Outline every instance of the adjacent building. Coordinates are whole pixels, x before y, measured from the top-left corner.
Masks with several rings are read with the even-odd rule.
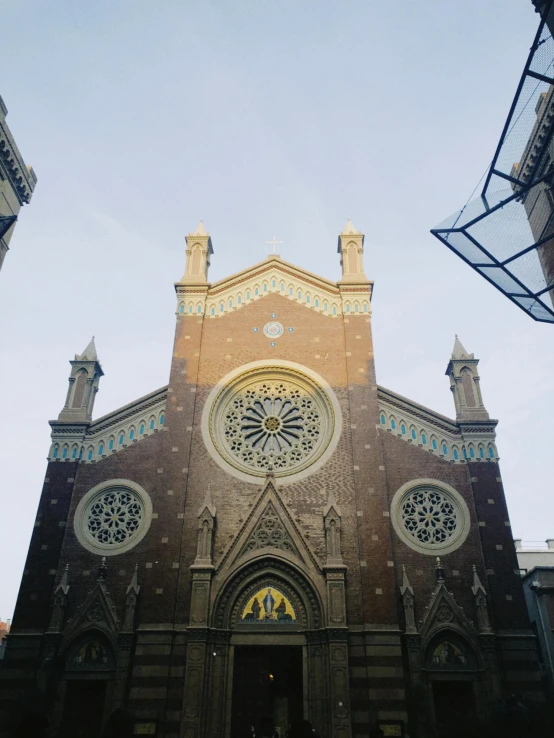
[[[515,539],[515,545],[522,576],[525,596],[531,622],[539,642],[539,653],[544,679],[551,696],[554,692],[554,539],[548,539],[543,545],[531,544],[523,544],[522,540]]]
[[[37,180],[36,176],[32,168],[26,165],[6,122],[7,108],[0,96],[0,269],[1,269],[12,237],[19,212],[22,206],[30,202]]]
[[[483,720],[514,692],[535,706],[544,700],[536,640],[529,621],[503,487],[493,420],[486,409],[476,358],[456,338],[446,371],[455,406],[455,418],[446,417],[377,383],[372,332],[372,283],[364,271],[364,235],[349,221],[338,237],[337,282],[273,256],[212,284],[208,279],[213,243],[202,222],[187,238],[185,273],[176,285],[175,333],[168,384],[97,419],[93,405],[103,374],[94,340],[72,360],[66,402],[54,422],[45,479],[0,678],[0,735],[29,708],[46,710],[53,729],[94,738],[113,709],[123,705],[133,714],[135,733],[170,738],[229,738],[244,735],[267,719],[282,737],[291,721],[308,717],[320,735],[336,738],[368,735],[377,725],[392,736],[451,735],[452,722]]]

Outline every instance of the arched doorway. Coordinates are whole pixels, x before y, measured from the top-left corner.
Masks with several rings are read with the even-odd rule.
[[[184,709],[184,735],[229,738],[247,734],[253,724],[257,730],[266,721],[283,737],[291,721],[308,718],[320,734],[331,734],[330,690],[342,680],[347,691],[348,673],[346,633],[326,630],[322,594],[300,567],[276,554],[256,558],[235,569],[223,584],[214,588],[207,628],[187,629],[188,638]],[[332,658],[341,662],[334,682],[329,677]],[[344,706],[348,700],[338,699],[337,704]],[[344,720],[349,721],[346,709]]]
[[[309,618],[302,600],[286,581],[269,572],[246,587],[237,599],[232,613],[233,633],[231,640],[233,666],[232,671],[231,735],[247,735],[253,726],[257,735],[265,731],[284,736],[290,724],[309,716],[309,706],[303,697],[308,693],[304,663],[307,657],[305,633]]]
[[[429,688],[430,704],[433,721],[439,738],[453,738],[466,735],[477,723],[480,716],[480,688],[479,661],[475,651],[468,641],[454,630],[442,630],[432,637],[425,650],[425,668]]]
[[[70,735],[76,738],[97,738],[101,731],[106,715],[107,706],[110,702],[115,666],[114,649],[107,637],[98,630],[88,630],[81,634],[69,645],[64,655],[65,667],[59,687],[59,709],[56,722],[60,725],[62,735]]]

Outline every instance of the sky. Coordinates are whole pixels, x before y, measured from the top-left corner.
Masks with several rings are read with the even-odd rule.
[[[428,231],[464,204],[490,162],[538,24],[531,0],[396,0],[272,0],[126,0],[86,3],[30,1],[4,4],[0,92],[8,109],[7,121],[27,164],[33,166],[39,180],[31,204],[22,210],[0,278],[0,497],[2,506],[0,619],[12,616],[45,472],[51,419],[56,419],[65,399],[70,360],[94,337],[104,372],[93,416],[98,417],[168,383],[175,319],[174,282],[180,279],[185,265],[185,237],[203,218],[214,245],[210,278],[213,282],[265,258],[275,234],[283,258],[335,281],[341,276],[336,239],[348,216],[365,235],[365,273],[374,280],[373,325],[378,383],[452,418],[454,403],[445,371],[456,334],[478,359],[483,397],[491,417],[499,419],[497,442],[514,537],[537,542],[554,536],[554,497],[551,492],[554,390],[552,325],[535,323],[435,239]]]

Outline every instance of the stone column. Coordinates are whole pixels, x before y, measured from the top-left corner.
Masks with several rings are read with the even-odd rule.
[[[329,669],[331,698],[330,703],[332,730],[332,738],[351,738],[351,730],[349,676],[347,630],[329,629],[328,636],[329,642],[328,647]]]

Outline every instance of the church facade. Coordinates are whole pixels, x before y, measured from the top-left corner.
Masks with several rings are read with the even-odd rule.
[[[363,271],[363,235],[349,221],[338,240],[342,279],[333,283],[275,256],[213,284],[207,280],[213,244],[202,223],[187,237],[186,270],[176,289],[176,326],[169,385],[93,421],[93,403],[103,373],[93,341],[72,361],[66,404],[52,426],[52,440],[42,494],[2,669],[3,725],[15,700],[44,705],[52,725],[92,738],[118,705],[132,711],[136,733],[171,738],[236,738],[268,719],[282,737],[291,721],[307,717],[322,737],[366,736],[376,726],[392,736],[425,736],[454,713],[483,717],[511,693],[540,702],[542,695],[535,639],[530,629],[499,468],[494,426],[483,404],[476,360],[457,339],[447,369],[457,417],[452,420],[376,384],[371,327],[372,284]]]

